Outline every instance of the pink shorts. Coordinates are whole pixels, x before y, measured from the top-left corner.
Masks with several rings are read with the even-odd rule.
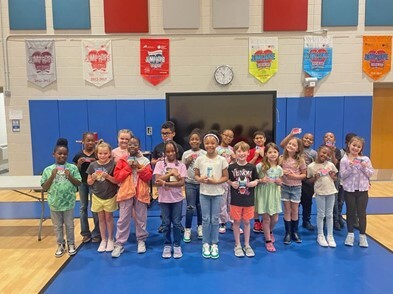
[[[254,206],[248,207],[243,207],[232,205],[230,207],[230,215],[233,220],[250,220],[254,218]]]

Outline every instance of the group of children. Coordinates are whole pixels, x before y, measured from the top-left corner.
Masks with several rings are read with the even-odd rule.
[[[323,143],[316,151],[311,148],[315,138],[308,132],[301,139],[295,136],[302,131],[294,129],[280,144],[283,149],[283,155],[275,143],[266,143],[265,133],[256,130],[253,140],[256,146],[252,148],[243,140],[231,147],[233,132],[227,128],[219,133],[212,131],[203,136],[198,129],[193,130],[189,136],[190,149],[184,152],[182,147],[173,141],[175,134],[175,125],[169,121],[163,124],[161,130],[163,142],[155,147],[150,162],[141,152],[139,139],[129,130],[120,130],[118,134],[118,147],[112,150],[110,145],[102,141],[95,142],[94,134],[89,132],[82,135],[83,150],[73,157],[74,165],[67,162],[68,148],[66,139],[59,139],[54,149],[55,163],[44,170],[41,182],[43,189],[48,192],[48,202],[56,234],[58,247],[55,253],[56,258],[62,256],[66,251],[63,224],[65,228],[69,256],[76,253],[74,238],[73,213],[75,202],[75,193],[79,188],[80,200],[80,215],[82,242],[99,242],[98,252],[111,252],[112,257],[119,257],[123,252],[130,233],[131,218],[134,219],[138,253],[146,252],[146,240],[149,234],[146,228],[148,205],[150,201],[150,180],[157,187],[162,223],[159,230],[164,236],[163,258],[182,258],[181,240],[188,244],[192,237],[192,222],[195,211],[197,216],[197,238],[202,240],[202,257],[215,259],[219,258],[219,233],[226,233],[227,223],[231,224],[235,240],[234,253],[237,257],[252,257],[256,254],[250,245],[251,220],[254,219],[253,232],[264,233],[265,245],[267,252],[276,252],[274,229],[283,206],[285,230],[283,244],[302,243],[298,232],[300,203],[303,211],[303,227],[309,230],[315,230],[310,221],[312,198],[315,194],[317,209],[317,243],[324,247],[337,247],[332,232],[336,222],[343,226],[339,195],[343,195],[347,209],[347,226],[348,232],[345,245],[354,246],[354,224],[359,219],[359,246],[368,247],[366,235],[366,211],[370,181],[373,171],[369,158],[362,155],[364,140],[353,133],[347,136],[343,154],[336,147],[334,134],[326,132]],[[90,231],[87,213],[90,195],[95,228]],[[183,190],[185,190],[186,208],[185,228],[182,224]],[[120,209],[115,236],[113,212]],[[244,246],[241,245],[240,235],[244,233]],[[325,223],[327,231],[326,238],[324,232]]]

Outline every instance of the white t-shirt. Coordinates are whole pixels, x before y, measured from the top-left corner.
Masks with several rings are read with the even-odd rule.
[[[202,149],[198,150],[199,151],[194,151],[191,149],[184,152],[182,158],[182,162],[185,164],[188,157],[191,156],[194,158],[187,170],[187,177],[185,181],[189,183],[195,184],[199,184],[200,183],[195,180],[195,174],[194,167],[196,159],[200,156],[202,156],[206,154],[206,151]]]
[[[200,176],[206,176],[211,177],[218,180],[222,177],[222,171],[227,168],[228,168],[228,164],[225,158],[221,156],[217,155],[215,158],[211,159],[204,155],[205,156],[200,156],[196,159],[195,163],[194,168],[198,169]],[[224,189],[223,184],[210,184],[200,183],[200,193],[205,195],[214,196],[224,195]]]
[[[332,162],[326,161],[324,163],[320,163],[312,162],[307,168],[307,178],[315,177],[314,176],[319,173],[320,177],[315,181],[314,186],[315,193],[318,195],[330,195],[334,194],[338,192],[335,186],[334,181],[329,174],[330,170],[337,174],[338,171],[335,165]]]

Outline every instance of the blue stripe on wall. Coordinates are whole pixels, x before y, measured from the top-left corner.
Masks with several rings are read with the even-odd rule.
[[[393,26],[393,0],[366,0],[365,23],[366,26]]]
[[[359,0],[322,0],[322,26],[358,26],[358,20]]]
[[[52,0],[53,10],[53,21],[54,29],[91,29],[90,16],[90,0]]]
[[[45,30],[46,28],[45,0],[8,0],[9,12],[9,24],[11,30]]]

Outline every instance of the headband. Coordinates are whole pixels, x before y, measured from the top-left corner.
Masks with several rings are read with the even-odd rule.
[[[219,144],[219,139],[216,135],[212,133],[209,133],[205,135],[203,139],[204,141],[207,137],[211,137],[210,136],[215,138]]]

